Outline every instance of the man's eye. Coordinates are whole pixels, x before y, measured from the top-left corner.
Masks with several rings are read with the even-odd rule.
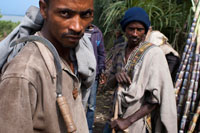
[[[71,17],[70,16],[69,12],[65,11],[62,11],[60,12],[61,16],[69,18],[67,17]]]
[[[143,31],[145,29],[143,28],[137,28],[138,31]]]
[[[136,29],[134,28],[129,28],[129,31],[134,31]]]
[[[86,13],[82,13],[79,15],[83,18],[89,18],[93,15],[92,14],[91,12],[84,12]]]

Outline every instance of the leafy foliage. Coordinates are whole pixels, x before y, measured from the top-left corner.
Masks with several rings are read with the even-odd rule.
[[[0,21],[0,30],[1,28],[0,33],[0,41],[2,39],[10,33],[19,23],[20,22],[16,23],[9,21]]]
[[[1,11],[0,13],[0,19],[2,16]]]
[[[113,32],[117,29],[121,29],[119,24],[122,17],[127,9],[135,6],[144,8],[145,10],[148,14],[150,18],[152,27],[153,27],[153,30],[158,30],[165,34],[169,39],[169,40],[173,45],[175,47],[181,49],[178,45],[179,41],[182,36],[188,29],[187,25],[191,23],[190,21],[192,16],[190,8],[191,6],[191,2],[189,1],[182,1],[182,3],[178,4],[177,4],[176,0],[144,0],[140,1],[136,0],[102,0],[103,9],[101,9],[102,13],[99,22],[100,27],[102,27],[102,31],[104,32],[105,38],[106,39],[113,39],[114,37]],[[109,43],[113,43],[109,40],[105,40]],[[105,37],[109,35],[109,38]]]

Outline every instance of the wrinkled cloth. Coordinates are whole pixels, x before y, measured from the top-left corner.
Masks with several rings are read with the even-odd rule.
[[[168,54],[172,53],[173,55],[179,57],[179,56],[178,52],[174,50],[170,44],[168,42],[168,38],[163,34],[159,31],[151,31],[149,36],[146,41],[150,42],[158,46],[162,49],[166,56],[166,54]]]
[[[40,30],[43,24],[43,19],[40,13],[40,9],[34,6],[31,6],[27,11],[25,16],[19,26],[16,27],[5,39],[0,42],[0,70],[6,62],[8,62],[14,58],[23,47],[24,47],[25,43],[19,44],[14,47],[10,47],[11,42],[19,38],[26,36],[31,35]],[[81,81],[86,88],[88,88],[91,86],[95,79],[96,73],[96,62],[91,42],[90,41],[87,36],[84,35],[79,42],[79,44],[76,48],[75,53],[78,66],[78,72],[83,78]]]
[[[88,28],[86,29],[85,34],[87,34],[89,36],[89,40],[90,39],[93,46],[94,52],[94,56],[95,54],[97,64],[96,71],[96,75],[97,77],[95,78],[98,78],[98,75],[101,74],[102,71],[105,70],[105,51],[104,44],[103,35],[100,29],[96,26],[92,24],[92,28],[88,29]]]
[[[119,103],[119,115],[124,118],[126,118],[134,113],[141,108],[144,103],[153,103],[153,104],[157,103],[159,106],[159,110],[154,110],[152,114],[154,113],[158,115],[155,120],[154,114],[153,117],[154,123],[156,123],[153,127],[156,133],[177,133],[177,118],[175,98],[172,81],[166,59],[162,50],[158,47],[153,47],[147,51],[142,59],[138,62],[134,68],[132,75],[132,82],[130,86],[125,86],[120,90],[118,91],[117,96]],[[145,117],[137,121],[131,125],[128,129],[130,133],[146,133]],[[112,75],[120,71],[116,69],[117,63],[116,65],[118,59],[122,58],[124,62],[120,64],[124,67],[126,64],[124,59],[125,51],[125,46],[124,49],[119,51],[116,55],[115,60],[111,69]]]
[[[35,32],[40,30],[43,23],[43,19],[38,8],[34,6],[31,6],[27,11],[23,19],[19,25],[3,40],[0,43],[0,69],[2,68],[5,63],[6,62],[11,60],[20,50],[24,45],[24,43],[20,44],[19,44],[13,48],[14,47],[10,47],[11,42],[19,38],[24,37],[28,35],[34,34]]]
[[[1,127],[0,132],[5,133],[36,133],[40,132],[51,133],[66,133],[67,131],[65,124],[59,109],[56,102],[57,93],[56,95],[56,70],[54,62],[53,56],[46,46],[38,42],[29,43],[16,55],[17,56],[13,59],[3,67],[3,74],[1,78],[0,85],[0,115],[1,113],[0,122]],[[62,94],[66,99],[69,106],[71,112],[72,118],[77,128],[76,133],[88,133],[88,128],[84,110],[82,104],[81,99],[82,101],[80,93],[77,98],[74,100],[72,93],[75,88],[79,90],[80,86],[80,82],[79,77],[72,72],[69,65],[61,58],[60,62],[62,67]]]
[[[91,43],[91,42],[88,37],[84,34],[84,35],[80,41],[79,40],[79,44],[75,49],[75,53],[77,61],[78,67],[78,72],[81,76],[81,81],[86,88],[89,88],[95,80],[96,74],[96,64],[97,66],[96,60],[94,54],[93,47]]]
[[[147,37],[147,41],[152,43],[160,47],[163,51],[166,57],[169,67],[172,79],[173,79],[173,82],[175,82],[176,73],[177,73],[180,63],[180,57],[177,51],[176,52],[168,42],[168,38],[163,34],[159,31],[151,31],[148,38]]]

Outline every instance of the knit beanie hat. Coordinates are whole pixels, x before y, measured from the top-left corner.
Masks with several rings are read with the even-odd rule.
[[[143,8],[137,7],[133,7],[131,8],[130,8],[126,11],[124,16],[120,23],[123,31],[125,31],[126,26],[131,22],[136,21],[143,23],[145,27],[145,32],[146,34],[149,28],[150,24],[149,16],[148,15]]]

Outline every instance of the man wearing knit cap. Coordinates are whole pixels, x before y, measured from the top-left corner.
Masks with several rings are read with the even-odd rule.
[[[175,98],[172,81],[169,70],[167,62],[164,54],[162,50],[158,47],[148,42],[144,41],[150,25],[149,15],[142,8],[134,7],[127,10],[120,24],[127,38],[127,42],[119,44],[116,48],[116,52],[110,72],[106,88],[116,88],[115,95],[115,112],[113,111],[118,117],[111,120],[111,128],[115,130],[116,132],[120,131],[125,130],[129,133],[146,133],[147,129],[146,118],[147,114],[151,113],[152,127],[152,132],[167,133],[177,133],[177,122],[176,109]]]

